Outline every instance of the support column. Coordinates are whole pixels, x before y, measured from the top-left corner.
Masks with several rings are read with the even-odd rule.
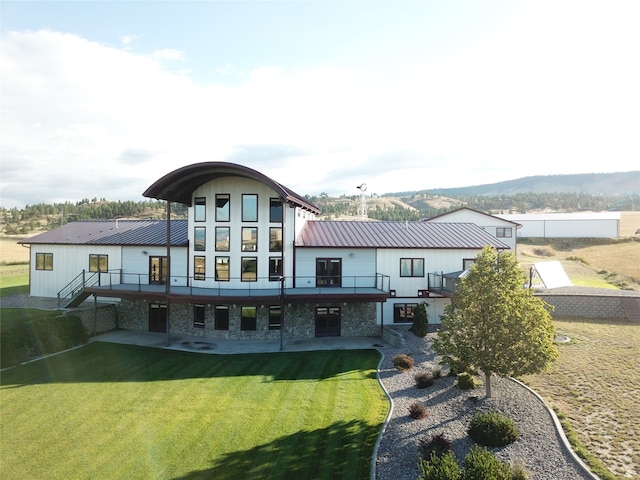
[[[170,346],[170,320],[171,316],[170,301],[171,277],[171,206],[171,202],[167,199],[166,208],[167,221],[166,242],[167,270],[165,286],[166,304],[166,345]]]

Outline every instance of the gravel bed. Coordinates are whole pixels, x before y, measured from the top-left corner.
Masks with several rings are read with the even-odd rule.
[[[416,480],[420,476],[417,464],[419,458],[418,441],[422,438],[430,438],[432,434],[441,433],[452,441],[452,449],[460,462],[473,445],[466,432],[469,422],[475,413],[496,410],[513,420],[520,433],[520,439],[505,447],[491,449],[502,461],[522,463],[530,474],[530,480],[575,480],[595,478],[583,470],[565,448],[550,416],[543,403],[526,388],[511,380],[497,377],[492,377],[492,398],[486,399],[484,385],[475,390],[463,391],[456,388],[452,376],[436,379],[433,386],[423,389],[416,388],[413,376],[421,370],[431,371],[439,367],[431,347],[432,333],[422,340],[406,330],[402,330],[406,344],[401,348],[387,347],[383,349],[384,359],[380,366],[380,379],[393,401],[393,410],[379,445],[376,466],[376,480]],[[416,363],[412,371],[400,372],[391,364],[391,357],[401,353],[411,356]],[[413,420],[408,414],[409,405],[420,400],[426,404],[430,416],[422,420]]]

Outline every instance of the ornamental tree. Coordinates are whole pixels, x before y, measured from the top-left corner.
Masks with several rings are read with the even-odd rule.
[[[485,374],[486,396],[491,397],[491,375],[514,376],[541,372],[557,359],[558,353],[554,344],[555,332],[550,313],[552,307],[533,295],[533,290],[524,287],[526,281],[524,273],[519,267],[512,252],[498,252],[487,245],[478,256],[452,296],[451,303],[445,307],[441,327],[434,339],[433,348],[441,357],[444,364],[452,365],[461,363],[481,370]]]

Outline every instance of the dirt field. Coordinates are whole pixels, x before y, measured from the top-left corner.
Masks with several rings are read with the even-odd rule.
[[[29,248],[18,244],[17,242],[28,237],[29,236],[10,236],[2,235],[0,238],[0,265],[4,265],[18,263],[28,263],[29,259]]]

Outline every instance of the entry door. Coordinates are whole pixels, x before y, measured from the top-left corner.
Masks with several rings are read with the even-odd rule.
[[[341,312],[340,307],[316,307],[316,317],[315,321],[316,325],[315,332],[315,337],[340,336],[341,328]]]
[[[149,259],[149,284],[165,284],[166,280],[167,270],[167,256],[151,256]]]
[[[149,331],[152,332],[166,333],[166,329],[167,313],[166,305],[160,304],[149,304]]]

